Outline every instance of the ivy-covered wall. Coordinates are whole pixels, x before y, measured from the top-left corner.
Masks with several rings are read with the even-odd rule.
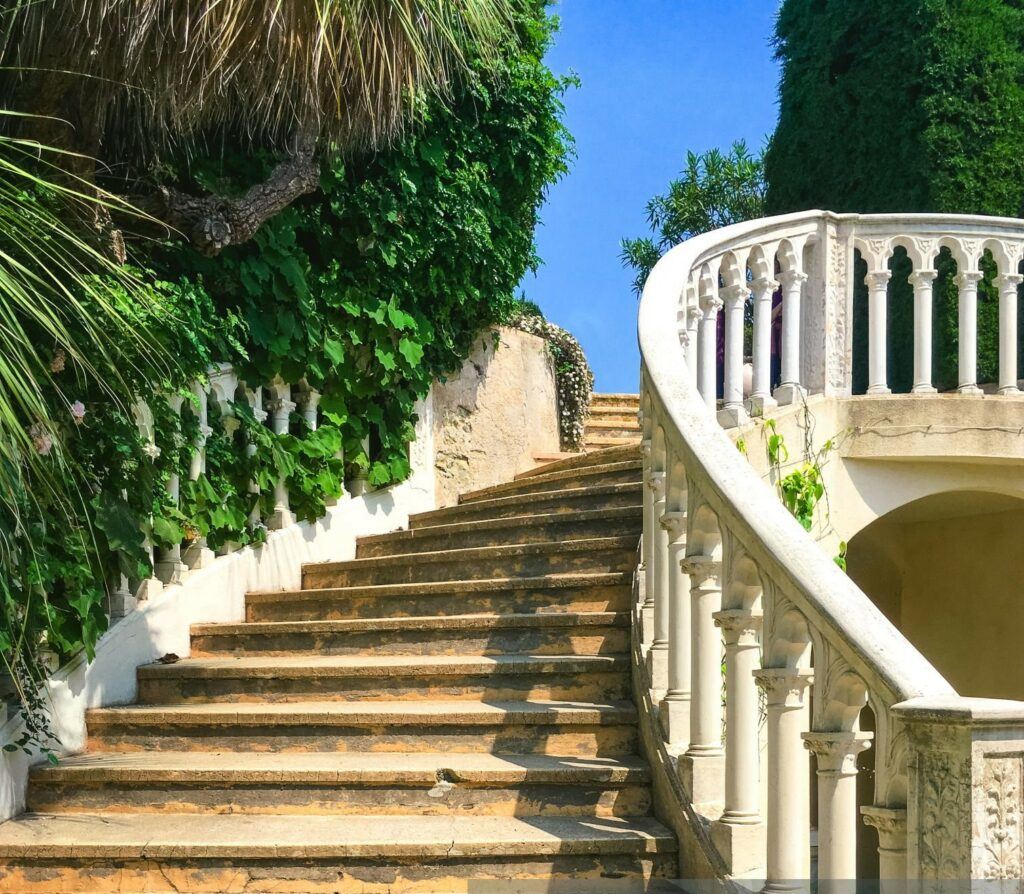
[[[841,212],[935,212],[1021,216],[1024,211],[1024,5],[1017,0],[784,0],[776,28],[777,51],[782,64],[779,125],[766,156],[768,213],[818,208]],[[891,380],[898,391],[911,385],[911,291],[905,280],[910,268],[903,259],[895,265],[891,297]],[[936,333],[937,385],[955,386],[956,297],[950,261],[941,262]],[[996,373],[997,296],[992,288],[982,289],[979,307],[979,380],[990,381]],[[864,355],[865,325],[855,331],[855,355]]]

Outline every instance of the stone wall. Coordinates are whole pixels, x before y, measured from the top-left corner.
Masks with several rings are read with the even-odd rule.
[[[459,373],[432,387],[436,498],[438,507],[456,503],[459,493],[500,483],[536,464],[535,456],[559,452],[558,406],[554,366],[543,338],[504,327],[483,334]]]

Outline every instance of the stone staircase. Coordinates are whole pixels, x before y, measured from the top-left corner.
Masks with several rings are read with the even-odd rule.
[[[639,441],[641,434],[638,418],[639,406],[639,396],[631,394],[594,394],[591,401],[590,415],[587,421],[584,436],[584,449],[589,451],[618,446]]]
[[[301,591],[249,594],[244,623],[195,626],[191,658],[139,668],[138,704],[90,711],[87,753],[32,772],[26,814],[0,827],[0,892],[466,892],[497,880],[565,884],[599,882],[608,891],[647,890],[651,879],[676,877],[676,839],[651,814],[650,771],[640,756],[629,666],[629,608],[641,518],[641,461],[634,442],[562,460],[498,486],[463,495],[458,505],[415,516],[409,530],[361,539],[354,560],[305,567]]]

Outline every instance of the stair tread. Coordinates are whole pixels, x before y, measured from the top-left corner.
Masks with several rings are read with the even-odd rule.
[[[294,633],[335,633],[350,632],[442,629],[446,630],[503,629],[550,627],[600,627],[607,626],[624,627],[629,625],[629,614],[624,612],[547,612],[542,613],[474,614],[443,616],[424,616],[295,621],[276,621],[200,624],[193,625],[191,634],[204,636],[219,635],[274,635]]]
[[[433,816],[349,816],[341,823],[336,816],[215,814],[119,814],[28,814],[0,826],[0,858],[47,858],[51,857],[140,859],[241,858],[434,857],[584,853],[672,853],[677,849],[673,834],[652,818]]]
[[[363,782],[434,785],[443,771],[445,780],[469,783],[492,782],[504,783],[556,781],[601,781],[605,782],[648,781],[650,768],[640,756],[606,758],[528,754],[371,752],[309,753],[183,752],[146,752],[136,753],[96,752],[65,759],[56,766],[42,766],[33,771],[33,780],[51,782],[186,782],[198,784],[214,782],[290,783],[313,782],[320,784]]]
[[[131,705],[90,709],[87,713],[87,723],[126,722],[157,724],[263,725],[270,721],[281,724],[300,725],[311,723],[335,725],[356,724],[388,725],[438,723],[448,725],[614,724],[636,722],[636,709],[631,702],[508,701],[432,700],[426,701],[385,700],[370,702],[321,701],[220,703],[213,702],[166,705]]]
[[[171,677],[242,677],[254,679],[305,676],[317,677],[348,676],[383,677],[407,674],[455,675],[471,673],[478,674],[525,672],[591,671],[614,670],[628,665],[628,655],[542,655],[513,654],[492,656],[478,655],[373,655],[369,656],[331,655],[239,656],[188,658],[172,664],[154,663],[137,668],[140,678]]]
[[[474,502],[490,495],[496,495],[528,487],[541,487],[546,484],[566,479],[596,477],[600,475],[634,471],[640,472],[642,468],[639,456],[634,460],[625,460],[584,466],[579,468],[571,468],[552,471],[506,482],[477,490],[466,492],[459,495],[460,504]],[[612,444],[620,444],[624,441],[619,439]]]
[[[311,595],[342,594],[352,597],[366,595],[425,595],[431,593],[445,594],[455,592],[484,592],[509,589],[519,589],[551,587],[600,586],[631,583],[633,572],[569,572],[521,577],[510,576],[478,579],[325,587],[314,587],[292,590],[252,591],[245,597],[252,602],[270,602],[282,598],[307,598]]]

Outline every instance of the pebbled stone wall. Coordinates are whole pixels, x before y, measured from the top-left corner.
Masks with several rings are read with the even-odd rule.
[[[455,504],[459,493],[505,482],[520,472],[536,465],[535,456],[559,452],[558,406],[554,365],[543,339],[528,333],[503,327],[483,333],[462,369],[444,382],[436,382],[432,390],[436,499],[438,507]]]

